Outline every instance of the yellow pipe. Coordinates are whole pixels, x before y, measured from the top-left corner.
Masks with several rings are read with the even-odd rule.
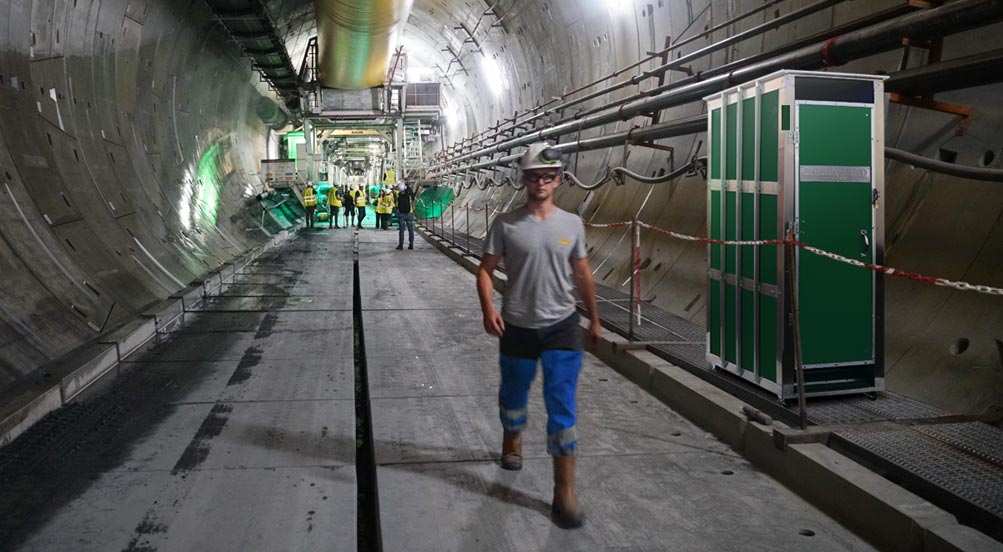
[[[382,85],[386,78],[390,56],[400,37],[411,11],[413,0],[315,0],[318,34],[320,81],[326,87],[345,89],[362,89]]]

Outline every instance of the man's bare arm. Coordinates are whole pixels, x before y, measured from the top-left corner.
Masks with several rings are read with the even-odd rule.
[[[589,314],[590,327],[589,330],[589,340],[592,345],[596,344],[600,338],[601,334],[601,325],[596,297],[594,279],[586,258],[580,259],[572,259],[571,264],[578,291]]]
[[[493,294],[494,289],[492,276],[500,261],[500,256],[484,254],[477,272],[477,290],[483,317],[485,331],[500,338],[504,331],[504,323],[501,316],[494,307]]]

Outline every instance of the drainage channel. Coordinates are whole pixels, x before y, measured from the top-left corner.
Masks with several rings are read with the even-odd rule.
[[[357,528],[357,551],[362,552],[382,552],[382,540],[380,524],[378,486],[372,423],[372,414],[369,393],[364,326],[363,321],[360,278],[360,269],[358,259],[359,239],[356,231],[353,246],[353,308],[356,434]]]

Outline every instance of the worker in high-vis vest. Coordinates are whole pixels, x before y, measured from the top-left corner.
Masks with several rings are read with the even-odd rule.
[[[338,185],[334,185],[328,192],[327,198],[327,202],[330,212],[328,221],[329,223],[329,228],[340,228],[338,224],[338,217],[340,209],[343,205],[339,196],[340,192]]]
[[[307,181],[307,185],[303,192],[303,203],[306,213],[306,225],[308,228],[314,226],[315,211],[317,204],[317,200],[316,193],[311,183]]]
[[[357,229],[361,229],[363,221],[366,216],[366,206],[367,204],[365,191],[361,190],[353,190],[355,206],[357,210]]]
[[[389,220],[392,210],[392,197],[386,189],[381,190],[377,205],[377,214],[378,218],[377,223],[377,227],[386,231],[389,227]]]

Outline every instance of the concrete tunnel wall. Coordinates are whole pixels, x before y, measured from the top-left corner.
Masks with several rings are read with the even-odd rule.
[[[45,377],[35,369],[134,316],[148,304],[164,298],[245,251],[265,236],[260,227],[260,208],[244,208],[259,190],[258,161],[264,154],[267,129],[255,113],[260,97],[258,78],[235,45],[227,41],[201,1],[157,2],[117,0],[4,0],[0,2],[0,391],[26,378]]]
[[[258,188],[257,161],[264,153],[266,129],[254,114],[261,87],[237,48],[223,38],[201,2],[0,0],[0,274],[0,389],[129,316],[223,262],[264,235],[257,228],[258,210],[243,205]],[[461,55],[469,76],[453,68],[444,91],[450,116],[445,130],[447,144],[493,125],[496,120],[608,74],[661,47],[666,36],[681,39],[762,4],[761,0],[507,0],[417,0],[403,40],[413,66],[451,66],[443,44],[463,39],[459,21],[471,28],[491,4],[502,23],[479,31],[483,56],[466,44]],[[887,372],[890,388],[957,411],[974,411],[1003,402],[1003,364],[996,340],[1003,338],[1003,300],[888,278],[887,283]],[[887,263],[900,268],[996,286],[1003,286],[1003,186],[936,175],[890,162],[886,166]],[[955,136],[956,117],[891,104],[886,125],[886,144],[934,157],[942,149],[956,152],[958,164],[1002,166],[1003,116],[997,102],[1003,86],[995,85],[937,95],[939,99],[973,105],[976,115],[963,136]],[[625,220],[636,214],[647,222],[693,234],[706,233],[705,185],[697,178],[684,178],[672,184],[607,186],[592,194],[566,186],[558,192],[558,204],[595,222]],[[700,324],[705,318],[705,247],[646,235],[642,244],[644,299]],[[735,60],[899,3],[848,1],[695,62],[697,70]],[[617,164],[648,175],[671,167],[665,152],[632,146],[625,161],[622,147],[573,156],[570,167],[586,182]],[[590,259],[602,284],[620,288],[628,277],[629,239],[622,230],[590,232]],[[287,43],[291,59],[298,64],[315,26],[311,0],[266,1]],[[1003,26],[996,25],[945,39],[944,59],[1002,46]],[[791,0],[680,49],[684,54],[810,2]],[[456,202],[507,208],[518,204],[522,195],[510,189],[464,190]],[[841,71],[895,71],[902,53],[892,52],[837,68]],[[675,148],[675,165],[705,151],[702,134],[660,141]],[[649,122],[640,118],[581,132],[585,139]],[[704,112],[699,103],[666,110],[663,121]],[[588,108],[637,92],[629,88],[585,104]],[[926,53],[914,48],[909,66],[923,64]],[[950,350],[962,337],[970,342],[966,351],[953,355]],[[207,184],[198,174],[207,165],[218,175]],[[473,234],[484,233],[481,217],[474,217]]]

